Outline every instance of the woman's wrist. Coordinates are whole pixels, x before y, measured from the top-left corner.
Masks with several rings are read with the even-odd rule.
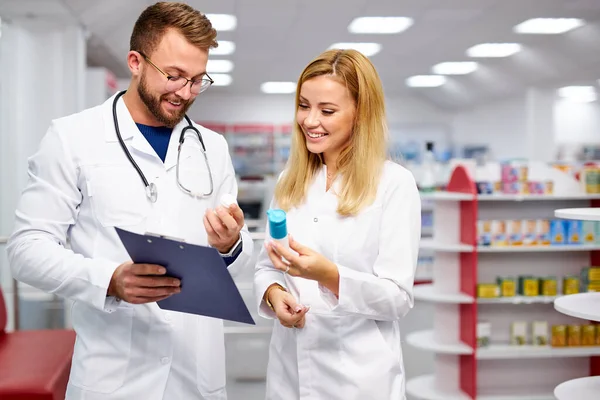
[[[319,280],[319,284],[324,287],[328,289],[332,292],[337,296],[339,295],[339,271],[337,265],[331,261],[327,260],[327,265],[323,277]]]

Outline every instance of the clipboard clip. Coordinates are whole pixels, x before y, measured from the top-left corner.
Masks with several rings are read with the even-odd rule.
[[[175,237],[171,236],[158,234],[159,233],[149,232],[148,231],[143,234],[146,236],[150,236],[179,242],[184,243],[186,243],[185,239]]]

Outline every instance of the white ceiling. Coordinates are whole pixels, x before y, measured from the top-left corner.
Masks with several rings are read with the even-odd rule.
[[[458,109],[518,94],[529,86],[553,87],[568,84],[594,84],[600,77],[600,0],[301,0],[194,0],[186,2],[206,13],[231,13],[238,17],[238,25],[236,31],[219,33],[218,39],[235,41],[237,49],[231,57],[214,57],[234,60],[233,83],[230,87],[215,87],[210,90],[234,94],[259,94],[259,84],[268,80],[296,80],[303,67],[314,57],[335,42],[354,41],[376,41],[383,45],[382,51],[371,58],[381,75],[387,96],[416,96],[444,109]],[[139,13],[154,0],[0,0],[0,16],[12,18],[37,16],[77,20],[90,31],[88,58],[90,65],[105,66],[122,78],[129,77],[125,62],[132,27]],[[430,73],[433,65],[439,62],[468,60],[464,52],[471,46],[482,42],[517,42],[523,44],[524,51],[506,59],[482,60],[479,70],[467,76],[453,77],[441,88],[411,89],[404,82],[410,75]],[[405,32],[394,35],[352,35],[346,30],[350,21],[357,16],[406,16],[414,18],[414,25]],[[517,35],[511,31],[514,25],[532,17],[578,17],[586,20],[586,26],[560,36]]]

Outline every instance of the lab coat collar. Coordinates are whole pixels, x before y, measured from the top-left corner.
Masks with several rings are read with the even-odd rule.
[[[136,150],[158,159],[156,153],[150,144],[139,130],[122,98],[117,101],[117,113],[120,131],[123,141],[131,140],[130,146]],[[164,164],[167,170],[175,166],[177,161],[177,152],[179,137],[182,129],[187,125],[187,121],[184,119],[175,126],[172,132]],[[115,94],[103,104],[103,115],[105,130],[105,138],[106,142],[118,142],[114,122],[112,109],[113,101],[117,94]]]

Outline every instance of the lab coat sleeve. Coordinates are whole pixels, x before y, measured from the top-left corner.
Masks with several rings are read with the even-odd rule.
[[[272,284],[276,283],[287,289],[287,288],[283,272],[275,268],[270,260],[270,259],[264,246],[261,246],[261,250],[258,256],[257,263],[255,267],[254,283],[255,295],[257,303],[257,307],[259,315],[264,318],[271,319],[277,318],[275,314],[263,299],[263,297],[266,291]],[[270,237],[268,222],[266,223],[265,232],[265,240]],[[270,208],[273,208],[273,200],[270,205]]]
[[[76,223],[78,216],[78,208],[82,200],[82,195],[77,185],[79,170],[67,145],[53,122],[41,143],[39,150],[28,161],[28,182],[21,196],[16,213],[15,228],[7,247],[8,260],[14,278],[39,289],[69,299],[86,303],[98,309],[110,312],[117,307],[116,299],[106,296],[111,277],[119,264],[105,259],[91,259],[75,253],[67,248],[67,234],[69,227]]]
[[[219,202],[222,195],[226,193],[232,195],[237,199],[238,190],[236,178],[227,143],[223,137],[223,145],[222,149],[223,155],[222,159],[224,164],[222,168],[224,172],[223,178],[220,184],[217,184],[217,202]],[[253,254],[253,242],[250,236],[248,228],[245,223],[240,233],[242,238],[242,250],[234,261],[228,265],[228,269],[231,275],[235,276],[241,273],[245,267],[250,265],[249,264]]]
[[[325,287],[319,285],[321,296],[334,313],[361,316],[369,319],[390,321],[397,320],[404,316],[414,305],[413,288],[418,255],[421,225],[421,212],[420,197],[414,179],[407,170],[392,183],[385,194],[379,239],[378,255],[373,268],[373,273],[360,272],[347,266],[337,265],[339,272],[339,298]]]

